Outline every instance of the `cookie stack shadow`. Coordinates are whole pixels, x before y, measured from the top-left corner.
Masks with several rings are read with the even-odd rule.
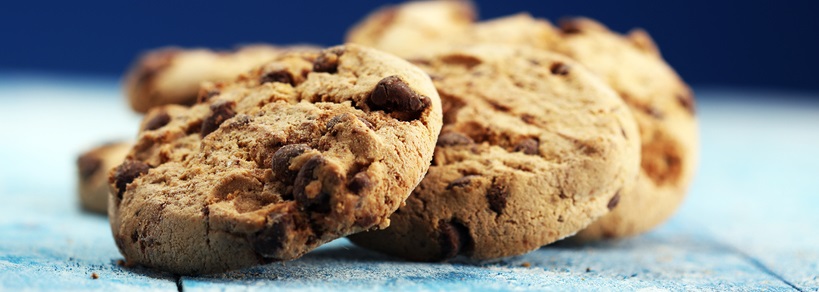
[[[101,145],[78,158],[79,196],[84,209],[109,215],[115,242],[128,262],[180,274],[206,274],[295,259],[325,243],[344,236],[361,247],[412,261],[490,260],[519,255],[560,240],[576,243],[633,236],[649,231],[669,218],[681,203],[692,179],[699,150],[694,98],[690,89],[664,60],[646,31],[636,29],[623,36],[590,19],[563,19],[558,26],[524,13],[478,22],[474,6],[464,1],[407,2],[377,10],[348,31],[347,44],[333,47],[253,45],[222,53],[204,49],[164,48],[140,56],[125,77],[124,91],[133,110],[145,114],[135,141]]]

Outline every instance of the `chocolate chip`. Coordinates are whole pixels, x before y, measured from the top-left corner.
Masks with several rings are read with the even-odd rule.
[[[617,191],[613,197],[610,200],[607,205],[608,209],[611,210],[615,208],[619,203],[620,199],[620,191]]]
[[[448,222],[441,220],[438,225],[438,230],[439,236],[438,241],[440,248],[440,255],[436,260],[440,261],[452,258],[462,253],[470,253],[474,248],[474,244],[468,229],[461,223],[454,221]]]
[[[447,185],[446,190],[450,190],[455,187],[460,187],[462,188],[470,184],[472,179],[475,178],[480,177],[476,175],[468,175],[457,179],[451,182]]]
[[[171,48],[169,49],[165,49],[144,54],[139,62],[138,77],[139,82],[149,82],[161,71],[171,65],[177,54],[181,53],[180,49]]]
[[[362,171],[353,176],[353,177],[348,184],[348,189],[354,193],[359,194],[365,189],[370,188],[372,184],[371,180],[365,171]]]
[[[500,182],[496,179],[493,179],[492,185],[487,191],[486,196],[488,204],[490,209],[499,215],[502,214],[507,204],[508,199],[509,195],[509,191],[507,185]]]
[[[202,137],[205,137],[214,131],[218,129],[221,124],[226,120],[234,116],[236,113],[233,109],[235,102],[231,101],[220,101],[211,105],[210,108],[212,113],[210,116],[203,120],[201,127],[200,133]]]
[[[676,96],[678,101],[680,105],[688,111],[691,115],[695,115],[695,102],[693,96],[689,93],[687,94],[679,94]]]
[[[569,72],[570,67],[567,65],[561,62],[556,62],[551,65],[550,70],[552,74],[557,75],[564,76],[568,74]]]
[[[420,95],[414,91],[402,80],[397,76],[390,76],[380,80],[371,94],[369,101],[371,108],[383,110],[386,112],[391,112],[395,111],[400,112],[420,114],[431,102],[428,97]]]
[[[327,131],[331,131],[337,124],[342,122],[348,119],[352,119],[350,118],[355,115],[348,113],[347,113],[335,116],[328,121],[325,126]],[[364,124],[370,129],[374,129],[374,125],[366,119],[359,117],[355,117]]]
[[[373,226],[376,221],[377,217],[376,216],[371,214],[367,214],[362,216],[355,219],[355,224],[358,226],[365,228],[369,228]]]
[[[559,22],[559,26],[563,34],[574,34],[581,33],[582,31],[581,27],[582,27],[581,23],[579,21],[575,21],[570,19],[561,19]]]
[[[88,155],[83,155],[79,157],[77,162],[80,175],[82,180],[86,180],[96,173],[102,165],[102,161],[98,158],[87,154]]]
[[[254,251],[264,257],[279,257],[278,253],[281,252],[288,240],[288,235],[295,225],[292,217],[275,213],[268,216],[268,224],[262,229],[249,237],[248,239]]]
[[[241,115],[237,115],[234,120],[230,125],[232,127],[238,127],[246,125],[250,123],[250,118],[249,116],[244,114],[239,114]]]
[[[455,132],[448,132],[440,135],[436,145],[444,147],[474,144],[474,141],[469,137],[459,133]]]
[[[171,120],[171,118],[167,112],[165,111],[161,111],[146,122],[145,126],[145,130],[149,130],[150,131],[158,129],[163,127],[168,124]]]
[[[117,190],[117,197],[122,200],[122,196],[126,189],[127,185],[134,181],[138,177],[148,172],[150,168],[146,163],[140,161],[134,160],[126,160],[124,163],[117,167],[113,178],[115,186]]]
[[[645,112],[651,116],[657,119],[662,119],[665,117],[664,116],[663,112],[656,108],[652,106],[648,106],[645,108]]]
[[[289,144],[291,145],[286,145],[278,149],[273,155],[271,161],[271,168],[275,176],[275,178],[287,184],[293,182],[298,172],[290,170],[289,167],[292,159],[302,154],[306,151],[312,148],[305,144]]]
[[[209,101],[211,98],[220,94],[220,91],[216,89],[204,90],[206,89],[201,89],[198,95],[197,99],[197,103],[203,103]]]
[[[278,71],[269,72],[261,76],[259,83],[262,84],[271,82],[284,83],[289,84],[294,87],[294,84],[293,78],[289,72],[285,70],[280,70]]]
[[[340,56],[344,53],[344,49],[338,47],[325,50],[317,57],[313,64],[313,72],[337,73],[338,68],[338,64]]]
[[[529,138],[521,141],[514,147],[514,151],[517,152],[521,151],[526,154],[529,155],[538,155],[539,153],[539,143],[538,141],[534,139]]]
[[[321,189],[307,189],[307,186],[312,182],[317,179],[315,172],[328,162],[326,159],[320,155],[316,155],[308,160],[299,171],[295,179],[293,194],[297,202],[305,209],[323,213],[329,212],[330,195],[325,192]]]

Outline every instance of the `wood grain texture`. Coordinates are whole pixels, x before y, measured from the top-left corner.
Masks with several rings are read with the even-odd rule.
[[[655,231],[636,238],[577,246],[561,244],[545,247],[527,255],[490,262],[409,263],[358,248],[342,239],[321,247],[300,260],[205,277],[185,277],[178,280],[182,290],[258,290],[281,289],[322,290],[346,289],[387,290],[401,289],[412,290],[681,290],[685,289],[726,290],[819,291],[819,193],[819,104],[803,101],[781,101],[800,97],[777,92],[759,93],[719,90],[698,91],[703,144],[701,166],[686,204],[672,220]],[[139,268],[123,268],[115,263],[121,258],[113,242],[106,218],[80,211],[74,194],[74,159],[85,147],[114,138],[134,136],[139,118],[129,112],[112,81],[64,81],[51,79],[11,79],[0,75],[0,123],[3,137],[0,152],[0,290],[51,289],[121,290],[126,289],[177,290],[176,276]]]

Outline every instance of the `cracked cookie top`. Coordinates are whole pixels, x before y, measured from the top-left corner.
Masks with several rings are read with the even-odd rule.
[[[389,217],[407,197],[427,170],[442,121],[440,100],[427,74],[397,57],[355,45],[346,45],[315,52],[297,52],[286,54],[229,82],[205,84],[200,91],[198,103],[189,108],[173,105],[153,109],[145,117],[136,143],[125,162],[111,173],[112,200],[109,208],[113,233],[119,248],[128,261],[183,274],[210,273],[275,261],[295,259],[321,244],[355,232],[389,226]]]
[[[428,58],[418,58],[413,61],[430,74],[442,100],[444,124],[429,172],[407,201],[391,218],[391,228],[357,234],[350,237],[356,244],[413,260],[441,260],[461,255],[477,259],[488,259],[521,254],[575,233],[617,205],[622,187],[635,179],[639,168],[639,136],[634,119],[626,106],[608,86],[586,69],[568,58],[534,48],[499,45],[479,45],[455,50]]]

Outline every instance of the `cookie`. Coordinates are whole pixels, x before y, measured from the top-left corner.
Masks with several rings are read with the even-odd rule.
[[[614,89],[627,104],[638,122],[642,144],[642,170],[633,186],[625,186],[619,207],[574,238],[580,241],[631,236],[648,231],[668,219],[680,205],[692,180],[698,157],[698,134],[693,94],[689,88],[662,58],[656,46],[646,32],[638,29],[623,37],[610,31],[603,25],[588,19],[577,19],[565,21],[558,30],[546,20],[536,19],[527,14],[518,14],[488,21],[476,23],[463,32],[425,41],[430,48],[455,47],[466,45],[491,43],[529,46],[566,55],[592,70]],[[430,54],[424,50],[414,51],[401,50],[392,52],[408,58]],[[376,48],[386,49],[401,45],[394,43],[390,45],[375,45]],[[436,20],[461,25],[460,21],[444,18]],[[400,10],[404,9],[402,5],[392,9]]]
[[[275,58],[285,52],[295,50],[319,50],[308,46],[280,47],[265,45],[244,46],[233,52],[223,52],[199,49],[164,48],[148,52],[139,58],[126,74],[124,82],[124,90],[131,106],[135,111],[143,113],[153,107],[162,105],[171,104],[191,105],[195,102],[199,89],[200,84],[204,81],[224,81],[233,79],[240,74]]]
[[[229,82],[209,84],[192,107],[172,105],[152,109],[145,117],[136,143],[123,164],[110,173],[111,199],[109,209],[112,231],[117,245],[127,261],[180,274],[212,273],[272,262],[294,259],[322,244],[346,235],[374,228],[385,228],[390,224],[389,217],[403,202],[427,171],[442,122],[440,99],[428,75],[408,62],[386,53],[355,45],[330,48],[319,52],[299,52],[286,54]]]
[[[421,51],[432,51],[438,49],[446,49],[447,45],[437,40],[466,31],[477,17],[471,2],[465,1],[415,1],[396,6],[390,6],[384,7],[372,13],[351,29],[347,36],[347,42],[358,43],[390,52],[399,56],[405,56]]]
[[[85,210],[103,214],[107,214],[108,199],[109,195],[108,178],[108,171],[122,163],[130,149],[132,144],[128,142],[115,142],[101,145],[87,151],[80,155],[77,160],[78,178],[77,191],[79,198],[80,204]]]
[[[403,206],[390,217],[391,226],[387,229],[356,234],[349,237],[355,244],[411,260],[426,261],[444,260],[459,255],[481,260],[522,254],[578,232],[617,205],[623,187],[636,178],[639,166],[639,138],[634,118],[614,92],[592,73],[568,58],[541,50],[519,46],[482,45],[459,49],[435,57],[416,59],[416,64],[430,74],[443,102],[444,126],[437,143],[432,164],[428,173]]]
[[[628,192],[623,195],[619,207],[576,236],[576,240],[593,240],[603,238],[614,238],[635,235],[648,231],[668,219],[681,204],[694,175],[698,157],[698,132],[694,97],[691,90],[662,58],[656,45],[645,31],[637,29],[624,36],[612,32],[601,24],[589,19],[577,18],[563,21],[560,26],[563,40],[556,49],[583,64],[605,80],[620,96],[630,108],[640,129],[642,149],[641,170],[636,185]]]

